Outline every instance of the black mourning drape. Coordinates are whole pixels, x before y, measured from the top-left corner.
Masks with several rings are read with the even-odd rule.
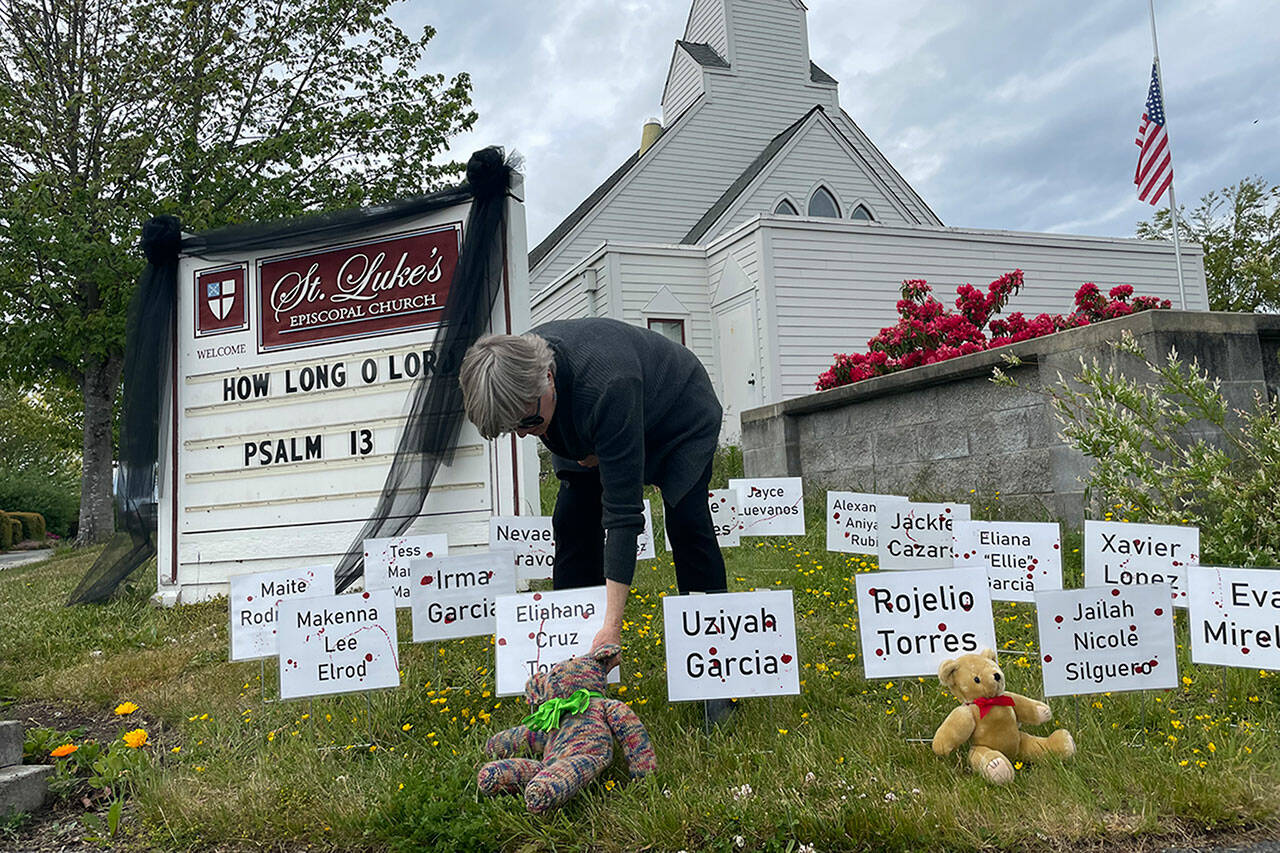
[[[471,155],[463,184],[438,193],[371,207],[311,216],[283,224],[236,226],[183,238],[177,218],[158,216],[143,227],[142,248],[148,262],[130,306],[127,329],[123,405],[116,483],[116,508],[123,530],[113,538],[69,598],[68,604],[105,601],[125,578],[156,553],[155,491],[161,402],[169,375],[179,253],[216,255],[287,247],[383,226],[469,201],[473,202],[464,229],[463,242],[436,340],[437,371],[418,377],[409,396],[407,423],[377,506],[336,567],[336,591],[343,591],[363,573],[363,539],[400,535],[418,516],[440,466],[450,464],[464,416],[457,371],[466,348],[484,331],[503,284],[503,243],[505,232],[505,198],[514,164],[505,160],[501,149],[490,147]]]

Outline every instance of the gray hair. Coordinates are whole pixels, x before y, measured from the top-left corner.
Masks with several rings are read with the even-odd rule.
[[[460,379],[466,415],[485,439],[493,439],[505,432],[510,432],[548,385],[547,374],[549,369],[554,376],[554,354],[546,341],[535,333],[520,335],[495,334],[482,336],[466,352],[460,368]]]

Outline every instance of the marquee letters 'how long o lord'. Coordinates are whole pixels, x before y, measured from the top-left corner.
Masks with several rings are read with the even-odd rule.
[[[1177,664],[1169,586],[1165,584],[1118,587],[1089,587],[1082,589],[1038,592],[1035,596],[1045,696],[1052,696],[1167,688],[1177,686]]]
[[[1084,524],[1083,560],[1085,586],[1133,586],[1165,583],[1170,584],[1170,599],[1175,606],[1187,607],[1187,567],[1199,564],[1199,528],[1192,526],[1174,526],[1086,520]]]
[[[400,686],[395,595],[390,589],[284,601],[280,606],[279,653],[281,699],[355,692]]]
[[[867,679],[935,674],[944,659],[996,646],[990,595],[985,573],[980,569],[949,569],[863,573],[855,576],[858,618],[865,674]]]
[[[799,694],[800,690],[793,598],[791,590],[768,590],[755,592],[668,596],[663,599],[668,688],[670,701]]]

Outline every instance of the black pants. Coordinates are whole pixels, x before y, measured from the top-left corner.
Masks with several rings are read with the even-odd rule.
[[[556,590],[604,584],[603,565],[604,531],[602,527],[602,490],[598,472],[593,470],[563,472],[559,474],[560,486],[553,515],[553,527],[556,549],[553,571],[553,585]],[[709,461],[706,469],[679,504],[672,505],[664,499],[665,519],[675,566],[677,585],[681,593],[727,591],[725,564],[715,535],[707,498],[707,490],[712,468]]]

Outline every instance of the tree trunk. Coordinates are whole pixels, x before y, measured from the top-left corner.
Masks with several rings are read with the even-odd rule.
[[[76,544],[82,546],[95,544],[110,538],[114,532],[113,473],[114,469],[113,412],[124,360],[119,355],[86,360],[82,388],[84,404],[83,465],[79,522]]]

